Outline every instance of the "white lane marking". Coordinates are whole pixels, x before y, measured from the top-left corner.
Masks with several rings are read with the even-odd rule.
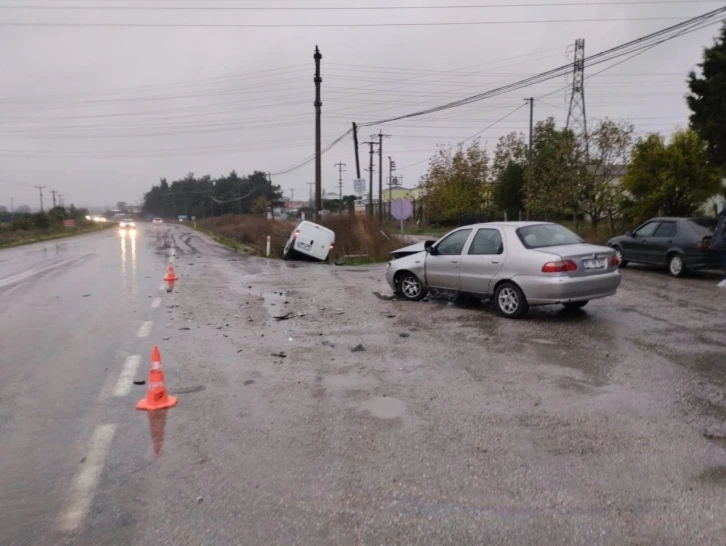
[[[139,366],[141,357],[138,354],[127,357],[119,377],[113,390],[113,397],[119,397],[128,395],[131,389],[132,382],[135,376]]]
[[[159,286],[159,291],[163,291],[162,292],[166,291],[166,285],[163,281]]]
[[[59,527],[65,531],[73,531],[79,528],[90,508],[94,493],[98,485],[102,472],[116,428],[116,424],[105,424],[97,427],[94,431],[91,441],[89,450],[84,462],[74,478],[69,493],[68,499],[59,517]]]
[[[32,269],[28,271],[8,277],[4,279],[0,280],[0,287],[24,280],[33,276],[59,267],[67,263],[77,260],[82,257],[73,257],[61,261],[49,266],[37,269]]]
[[[161,302],[161,298],[154,298],[151,303],[151,308],[157,308],[160,306]]]
[[[140,338],[145,338],[149,336],[153,323],[153,321],[143,321],[137,333],[137,337]]]

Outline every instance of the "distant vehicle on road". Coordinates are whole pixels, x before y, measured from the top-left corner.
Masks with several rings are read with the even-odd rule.
[[[119,227],[122,229],[135,229],[135,222],[131,219],[127,218],[120,220]]]
[[[591,300],[614,295],[621,282],[617,256],[612,248],[585,243],[580,237],[558,224],[534,222],[502,222],[471,225],[453,230],[436,242],[428,241],[420,243],[422,250],[391,261],[385,277],[392,289],[406,299],[416,301],[423,299],[429,290],[457,292],[482,297],[493,297],[496,308],[502,316],[509,318],[524,317],[531,306],[561,304],[568,309],[581,309]]]
[[[673,277],[682,277],[690,270],[694,270],[720,266],[720,256],[709,248],[717,218],[696,218],[664,217],[650,219],[635,230],[624,235],[611,239],[607,244],[616,251],[621,267],[625,267],[631,262],[666,267]]]
[[[153,218],[152,221],[153,224],[162,224],[163,222],[163,220],[162,219],[157,217],[158,218]]]
[[[295,230],[291,233],[282,253],[282,259],[292,259],[296,257],[300,257],[310,259],[317,261],[327,261],[330,251],[334,248],[335,238],[335,233],[329,229],[309,221],[302,221],[297,225]]]

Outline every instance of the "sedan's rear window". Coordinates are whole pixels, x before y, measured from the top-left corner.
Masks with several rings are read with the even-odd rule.
[[[564,245],[579,244],[585,242],[579,236],[562,226],[557,224],[540,224],[517,229],[516,232],[523,245],[527,248],[532,249]]]

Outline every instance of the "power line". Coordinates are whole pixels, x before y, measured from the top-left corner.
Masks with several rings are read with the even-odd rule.
[[[493,123],[484,128],[454,145],[446,148],[446,152],[458,146],[462,145],[466,142],[470,140],[475,138],[485,131],[493,127],[502,121],[506,119],[515,113],[523,108],[527,104],[522,104],[504,116],[500,118]],[[426,159],[399,168],[399,170],[403,170],[422,163],[429,161],[430,158],[424,158]]]
[[[716,18],[726,12],[726,7],[723,7],[645,36],[595,54],[585,59],[586,66],[590,66],[613,60],[632,53],[650,49],[656,45],[679,36],[719,22]],[[468,104],[503,94],[559,77],[572,71],[572,65],[568,64],[501,87],[439,106],[408,114],[382,120],[358,124],[361,127],[384,124],[394,121],[434,113]],[[654,44],[647,42],[656,38],[662,38]],[[679,31],[672,35],[673,31]]]
[[[400,11],[490,9],[509,8],[571,7],[623,6],[644,5],[671,5],[703,3],[718,3],[722,0],[606,0],[590,2],[562,2],[499,4],[436,5],[415,6],[407,5],[373,6],[319,6],[263,7],[241,6],[125,6],[37,5],[0,5],[0,9],[25,10],[84,11],[286,11]]]
[[[656,16],[652,17],[589,18],[567,19],[538,19],[527,20],[521,19],[493,21],[415,22],[373,23],[207,23],[119,23],[97,22],[90,23],[72,22],[38,22],[0,21],[0,27],[40,27],[71,28],[93,28],[97,27],[116,28],[324,28],[409,27],[466,26],[481,26],[535,24],[584,23],[609,23],[639,21],[684,21],[683,17],[668,17]]]
[[[272,172],[272,176],[282,175],[293,171],[298,169],[306,165],[315,160],[317,154],[312,154],[312,155],[287,168],[277,172],[273,173]],[[331,149],[341,141],[347,136],[353,132],[351,128],[344,133],[322,149],[321,151],[321,155],[325,153]]]

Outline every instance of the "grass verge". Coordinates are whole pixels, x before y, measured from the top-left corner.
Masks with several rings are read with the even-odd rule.
[[[197,221],[196,229],[212,237],[219,243],[239,253],[258,256],[266,256],[266,237],[270,236],[271,250],[270,257],[279,258],[290,234],[295,229],[296,223],[279,220],[271,220],[254,216],[229,215]],[[346,265],[369,264],[388,260],[390,252],[407,244],[397,236],[386,233],[384,226],[374,219],[351,216],[332,216],[325,219],[321,224],[335,232],[336,236],[334,251],[331,255],[332,260],[345,259]]]
[[[78,235],[96,232],[115,227],[116,225],[111,222],[106,224],[97,224],[79,227],[29,231],[23,230],[17,230],[13,231],[5,229],[0,229],[0,249],[7,248],[71,237]]]

